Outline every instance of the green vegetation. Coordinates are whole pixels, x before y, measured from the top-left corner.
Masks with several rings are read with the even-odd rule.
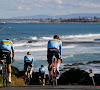
[[[74,85],[72,84],[77,85],[77,84],[84,85],[93,85],[92,80],[92,79],[93,78],[89,77],[89,73],[88,73],[83,70],[72,68],[70,70],[63,73],[58,80],[58,84],[61,85],[71,85],[69,84]],[[16,68],[12,66],[12,83],[8,85],[10,86],[13,86],[18,85],[16,86],[21,85],[25,85],[24,76],[24,71],[20,71]],[[32,76],[33,76],[31,80],[30,85],[39,85],[39,81],[37,80],[39,80],[38,76],[38,72],[33,72]],[[95,75],[94,79],[96,83],[96,85],[99,85],[100,84],[99,80],[100,82],[100,75],[98,74],[96,75]],[[2,80],[2,76],[0,73],[0,86],[2,86],[3,85]],[[48,75],[46,75],[46,82],[49,80]]]

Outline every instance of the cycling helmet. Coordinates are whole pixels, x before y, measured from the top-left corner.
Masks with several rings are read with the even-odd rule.
[[[31,55],[31,52],[27,52],[27,55]]]
[[[59,35],[54,35],[54,39],[59,39],[60,41],[60,39]]]
[[[44,67],[42,64],[41,67]]]
[[[9,38],[5,40],[10,40],[11,42],[11,39]]]

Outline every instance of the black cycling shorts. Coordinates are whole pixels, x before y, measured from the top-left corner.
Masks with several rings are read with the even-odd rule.
[[[25,61],[24,66],[24,70],[27,71],[28,64],[31,68],[32,66],[32,61],[28,60],[29,61]]]
[[[6,57],[6,62],[7,64],[11,64],[11,52],[8,50],[0,50],[0,60],[4,60],[3,59],[2,55],[4,54],[8,55]]]
[[[39,73],[39,77],[40,75],[42,79],[45,79],[45,74],[40,72]]]
[[[50,48],[49,50],[48,48],[47,56],[47,60],[50,65],[52,63],[52,59],[53,55],[54,54],[58,61],[59,58],[60,60],[60,54],[58,49],[54,48]]]

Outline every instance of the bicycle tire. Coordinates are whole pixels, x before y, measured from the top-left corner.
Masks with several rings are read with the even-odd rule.
[[[30,78],[31,80],[30,76],[31,78],[30,73],[30,72],[28,68],[27,69],[27,73],[26,80],[25,84],[29,84],[28,85],[30,84]]]
[[[52,64],[52,82],[53,86],[56,86],[57,84],[56,71],[54,69],[53,62]],[[53,58],[54,60],[52,61],[55,61],[55,58]]]
[[[8,75],[6,74],[8,74],[7,69],[7,64],[5,64],[5,69],[6,67],[5,71],[5,75],[6,87],[8,86],[8,80],[7,79]]]
[[[8,86],[7,75],[7,64],[4,64],[3,67],[3,71],[2,69],[3,73],[3,87],[7,87]]]
[[[30,72],[28,72],[28,86],[30,83]]]
[[[54,68],[53,71],[52,77],[53,85],[54,86],[58,85],[57,84],[57,80],[54,72]]]
[[[5,66],[3,64],[2,76],[3,74],[3,87],[5,87]]]

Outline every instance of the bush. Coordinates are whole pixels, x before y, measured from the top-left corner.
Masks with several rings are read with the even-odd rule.
[[[71,84],[86,84],[84,85],[89,84],[91,83],[91,78],[90,78],[88,73],[83,70],[71,68],[70,70],[63,73],[60,77],[58,81],[60,85],[61,83],[62,85]]]

